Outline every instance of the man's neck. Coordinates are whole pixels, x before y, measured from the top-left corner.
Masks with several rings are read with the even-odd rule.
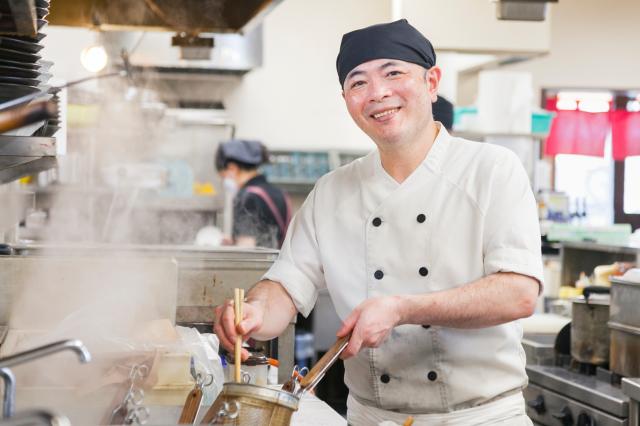
[[[432,120],[425,130],[417,140],[394,147],[386,149],[379,149],[382,166],[384,169],[396,182],[401,183],[412,174],[415,169],[423,162],[431,148],[439,132],[438,126]]]
[[[241,170],[238,176],[238,180],[237,183],[239,187],[243,187],[247,182],[255,177],[259,174],[257,170],[245,171],[247,170]]]

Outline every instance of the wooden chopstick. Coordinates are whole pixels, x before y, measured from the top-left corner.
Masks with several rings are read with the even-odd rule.
[[[234,360],[235,364],[234,365],[235,380],[238,384],[242,382],[241,371],[241,362],[242,340],[242,335],[237,334],[235,342]],[[244,299],[244,289],[236,288],[234,290],[234,308],[236,331],[237,333],[237,327],[241,321],[243,314],[242,304]]]

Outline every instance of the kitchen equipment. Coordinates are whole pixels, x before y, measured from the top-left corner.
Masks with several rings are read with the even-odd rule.
[[[528,385],[523,391],[526,403],[526,412],[535,425],[551,426],[568,425],[629,426],[629,397],[624,394],[620,388],[620,377],[602,367],[579,362],[568,355],[569,351],[570,323],[556,337],[555,347],[556,351],[555,362],[551,365],[526,365],[526,372],[529,379]]]
[[[204,417],[201,424],[242,424],[256,426],[285,426],[289,425],[294,411],[298,409],[300,398],[307,392],[312,390],[346,347],[350,336],[346,336],[339,339],[305,376],[300,381],[300,386],[294,393],[255,385],[235,383],[226,383],[221,393]]]
[[[194,389],[190,392],[185,401],[178,423],[181,424],[194,424],[200,408],[203,396],[203,387],[209,386],[213,384],[214,378],[211,374],[204,375],[195,371],[195,361],[193,357],[191,359],[191,373],[196,382]]]
[[[263,386],[267,386],[267,381],[269,362],[266,356],[262,354],[251,353],[249,357],[241,363],[241,382]],[[226,374],[225,380],[228,382],[233,380],[234,377],[231,376],[231,372],[235,372],[235,361],[233,357],[227,356],[226,360],[229,367],[225,370]]]
[[[299,386],[299,382],[302,377],[310,371],[305,366],[300,370],[296,364],[293,369],[292,373],[289,379],[283,385],[281,390],[294,393],[298,386]]]
[[[526,404],[526,412],[535,425],[544,425],[548,426],[567,425],[628,426],[629,406],[629,399],[619,387],[611,383],[611,372],[597,366],[595,375],[582,373],[563,366],[547,366],[531,365],[526,367],[526,372],[529,378],[529,384],[523,391]]]
[[[640,304],[640,283],[635,282],[616,277],[611,277],[611,308],[608,326],[611,332],[610,367],[613,372],[622,376],[633,377],[640,377],[640,312],[638,308]]]
[[[144,364],[133,365],[130,372],[128,385],[122,400],[113,410],[108,424],[114,425],[127,424],[144,424],[149,417],[149,410],[143,405],[144,396],[144,392],[141,386],[143,380],[148,376],[149,372],[148,366]]]
[[[583,296],[573,300],[571,330],[571,356],[579,362],[594,365],[606,365],[609,360],[609,330],[607,326],[609,319],[609,287],[590,286],[583,289]],[[597,294],[601,297],[594,297],[593,294]]]

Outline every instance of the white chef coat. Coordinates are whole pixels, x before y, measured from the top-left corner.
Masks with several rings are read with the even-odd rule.
[[[503,147],[451,137],[438,122],[439,132],[426,158],[404,182],[398,184],[383,168],[377,151],[323,176],[292,221],[279,257],[264,277],[282,284],[302,314],[308,315],[315,304],[318,289],[327,288],[339,316],[343,320],[355,307],[368,298],[396,294],[422,294],[455,288],[496,272],[514,272],[534,277],[542,284],[540,237],[536,206],[525,170],[515,154]],[[473,329],[404,325],[394,328],[380,348],[365,349],[345,362],[345,381],[352,397],[364,405],[406,413],[444,413],[476,406],[514,392],[526,385],[525,355],[520,343],[522,330],[517,321],[492,327]]]

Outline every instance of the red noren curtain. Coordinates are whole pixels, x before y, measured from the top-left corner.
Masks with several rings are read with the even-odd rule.
[[[623,160],[628,156],[635,156],[640,155],[640,112],[633,112],[620,110],[611,111],[610,115],[612,131],[612,153],[614,160],[619,161]]]
[[[545,146],[545,155],[554,156],[558,154],[569,154],[599,156],[604,156],[604,149],[607,132],[610,126],[609,113],[592,113],[576,110],[557,110]]]

